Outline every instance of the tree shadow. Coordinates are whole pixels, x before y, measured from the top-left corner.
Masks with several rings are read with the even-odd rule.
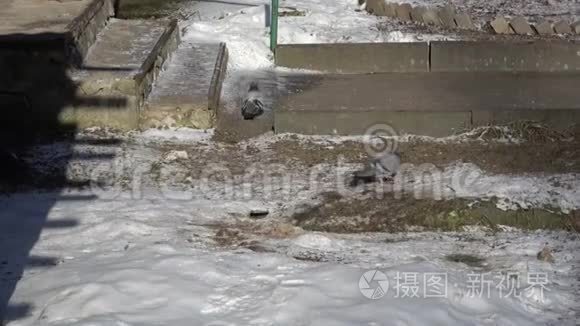
[[[78,157],[74,149],[77,124],[63,120],[62,113],[76,106],[86,105],[98,108],[125,107],[128,100],[121,98],[88,97],[79,95],[77,83],[70,78],[69,73],[73,65],[71,42],[68,34],[45,33],[41,34],[13,34],[0,36],[0,108],[2,117],[0,121],[0,278],[0,323],[25,317],[33,307],[27,302],[14,303],[10,302],[19,281],[29,268],[50,268],[58,265],[60,257],[35,256],[30,254],[44,228],[71,228],[79,224],[76,219],[46,220],[55,203],[66,200],[86,200],[94,197],[88,196],[58,196],[60,189],[85,186],[90,180],[82,182],[67,180],[67,165],[70,159],[111,159],[112,155]],[[42,178],[24,158],[40,142],[50,141],[57,138],[62,145],[59,149],[59,154],[64,153],[65,158],[53,171],[48,178]],[[121,141],[114,139],[82,139],[80,143],[114,145]],[[31,191],[38,187],[49,188],[52,195],[39,195]]]

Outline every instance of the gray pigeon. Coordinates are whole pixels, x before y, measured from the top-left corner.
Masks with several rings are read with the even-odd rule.
[[[362,170],[354,172],[353,176],[352,185],[355,186],[361,183],[369,183],[384,180],[392,179],[399,171],[401,163],[401,157],[399,153],[390,153],[390,152],[371,159]]]
[[[264,113],[264,107],[262,101],[258,98],[260,97],[260,93],[258,88],[258,84],[256,82],[252,82],[249,89],[248,94],[242,105],[241,112],[244,120],[252,120],[257,117]]]

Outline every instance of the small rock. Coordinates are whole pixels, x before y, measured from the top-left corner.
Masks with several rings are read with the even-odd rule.
[[[251,218],[253,218],[257,219],[266,217],[269,213],[269,211],[264,209],[253,209],[255,210],[251,210],[249,214]]]
[[[164,160],[166,162],[172,162],[180,160],[188,160],[189,158],[188,153],[185,151],[172,150],[165,155]]]
[[[531,27],[526,18],[519,16],[512,19],[511,18],[510,25],[512,29],[513,29],[516,34],[523,35],[530,35],[534,34],[534,32]]]
[[[537,255],[537,259],[543,261],[551,263],[554,263],[554,258],[552,254],[552,252],[549,247],[545,246]]]
[[[442,26],[442,22],[437,12],[433,9],[426,9],[426,10],[423,14],[423,20],[425,24],[438,26]]]
[[[534,25],[533,27],[536,33],[540,35],[553,35],[554,33],[554,29],[552,23],[546,20],[542,20]]]
[[[468,30],[477,30],[477,28],[468,14],[464,13],[460,13],[456,14],[454,19],[456,24],[458,28]]]
[[[570,34],[572,33],[572,29],[568,21],[564,20],[560,20],[554,24],[554,29],[557,34]]]
[[[580,21],[577,21],[571,25],[571,28],[574,33],[580,35]]]
[[[514,34],[514,32],[510,25],[506,19],[502,17],[498,17],[489,23],[495,33],[498,34]]]
[[[411,15],[412,7],[409,3],[404,3],[397,6],[396,5],[396,10],[397,18],[402,21],[411,21]]]

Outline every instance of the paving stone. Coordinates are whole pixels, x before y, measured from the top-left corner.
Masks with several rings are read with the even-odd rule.
[[[366,11],[374,15],[379,5],[379,1],[381,0],[366,0]]]
[[[554,33],[554,29],[552,23],[546,20],[542,20],[534,25],[533,27],[537,34],[542,35],[553,35]]]
[[[455,16],[455,22],[458,28],[468,30],[477,30],[477,28],[468,14],[464,13],[457,13]]]
[[[477,41],[430,41],[430,72],[453,72],[475,71],[484,72],[497,71],[510,72],[565,72],[569,71],[580,72],[580,62],[578,53],[580,53],[580,44],[563,40],[531,40],[509,40]]]
[[[443,24],[436,10],[434,9],[427,8],[425,12],[423,14],[423,20],[425,24],[438,26],[442,26]]]
[[[385,7],[385,0],[378,0],[375,10],[374,14],[377,16],[386,16]]]
[[[501,17],[497,17],[497,18],[490,22],[490,24],[493,30],[496,34],[514,34],[514,32],[508,21],[505,18]]]
[[[580,35],[580,21],[576,21],[578,22],[573,23],[571,26],[572,31],[576,34]]]
[[[572,33],[572,29],[569,22],[565,20],[560,20],[554,24],[554,29],[557,34],[570,34]]]
[[[411,5],[407,3],[402,3],[404,4],[399,4],[396,8],[397,18],[401,20],[402,21],[411,21],[411,15],[412,7]]]
[[[385,2],[384,7],[385,12],[385,16],[392,18],[396,18],[397,17],[396,10],[397,4],[388,2]]]
[[[438,13],[441,20],[443,24],[443,26],[450,28],[456,28],[456,24],[454,19],[455,13],[455,8],[451,5],[446,5],[438,10]]]
[[[511,28],[513,29],[516,34],[525,35],[533,35],[534,33],[533,29],[532,28],[528,22],[527,19],[521,16],[519,16],[511,19],[510,24]]]
[[[423,15],[427,9],[423,6],[422,6],[413,7],[413,8],[411,12],[411,17],[414,22],[420,23],[424,23],[423,16]]]

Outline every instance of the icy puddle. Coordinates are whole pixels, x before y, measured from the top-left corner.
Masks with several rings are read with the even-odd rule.
[[[528,232],[506,229],[494,234],[475,228],[456,233],[421,232],[415,233],[343,235],[307,232],[297,228],[286,232],[255,232],[256,236],[245,244],[227,245],[216,243],[216,222],[234,218],[227,212],[239,203],[164,200],[160,198],[99,200],[79,194],[25,194],[2,198],[0,202],[0,244],[4,257],[0,257],[3,293],[23,274],[10,301],[8,318],[15,318],[7,325],[444,325],[455,324],[480,325],[575,324],[578,317],[580,244],[577,234],[545,231]],[[539,260],[536,254],[547,245],[554,262]],[[29,254],[23,250],[37,238],[38,242]],[[268,225],[267,219],[245,222]]]

